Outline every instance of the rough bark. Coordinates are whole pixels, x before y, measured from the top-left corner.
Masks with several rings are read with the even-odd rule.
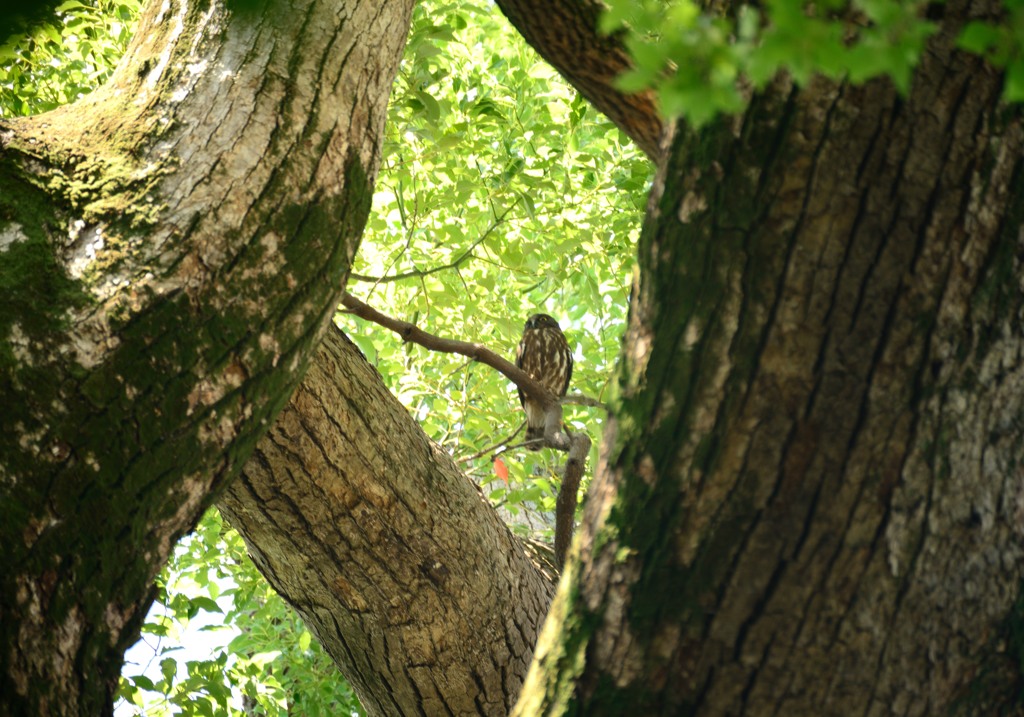
[[[0,714],[99,714],[109,711],[124,648],[134,639],[149,603],[152,581],[177,538],[191,527],[218,487],[239,469],[294,387],[336,303],[369,207],[387,98],[404,40],[412,2],[352,2],[269,2],[254,8],[242,3],[152,3],[140,25],[136,40],[110,84],[75,105],[41,116],[0,124],[0,335],[0,456],[3,558],[0,567]]]
[[[978,59],[952,49],[957,30],[967,17],[998,12],[997,3],[950,2],[905,100],[884,81],[858,88],[819,80],[802,90],[780,83],[755,99],[746,114],[695,134],[680,128],[650,204],[623,358],[621,420],[611,421],[584,519],[579,562],[570,561],[516,714],[884,715],[1005,714],[1019,709],[1019,592],[1024,570],[1024,492],[1020,414],[1024,411],[1021,258],[1024,254],[1024,172],[1020,115],[999,106],[1001,78]]]
[[[355,689],[364,708],[372,715],[504,715],[514,703],[532,657],[532,649],[555,588],[553,570],[538,568],[469,479],[425,435],[358,350],[341,332],[329,332],[302,384],[246,466],[241,477],[230,485],[217,504],[245,539],[258,566],[277,591],[292,603]]]

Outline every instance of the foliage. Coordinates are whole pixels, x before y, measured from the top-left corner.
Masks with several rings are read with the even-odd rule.
[[[433,0],[417,4],[403,67],[394,89],[378,190],[350,290],[371,304],[437,334],[483,342],[511,358],[527,315],[542,310],[558,318],[575,347],[576,365],[571,390],[609,402],[609,382],[625,322],[632,257],[652,168],[612,125],[594,111],[484,3]],[[178,547],[158,583],[157,607],[143,629],[160,673],[128,667],[120,687],[121,710],[141,714],[238,714],[238,702],[262,714],[361,714],[353,694],[311,634],[255,570],[239,536],[212,510]],[[924,3],[883,0],[804,2],[773,0],[741,7],[735,15],[710,15],[692,0],[607,0],[603,29],[622,32],[638,66],[619,81],[625,90],[656,87],[665,115],[683,115],[696,124],[743,108],[746,87],[761,88],[782,70],[804,84],[816,73],[858,82],[885,75],[906,93],[914,66],[935,26],[920,14]],[[485,448],[505,445],[523,419],[512,385],[489,368],[408,345],[376,326],[340,314],[338,319],[428,433],[443,446],[511,513],[533,510],[543,515],[531,524],[545,532],[563,455],[506,448],[498,459]],[[0,46],[0,117],[39,113],[79,98],[107,78],[127,44],[142,0],[69,0],[58,8],[60,23],[40,25],[32,37]],[[1006,19],[968,24],[959,43],[1007,70],[1006,99],[1024,98],[1024,0],[1006,0]],[[209,658],[178,661],[183,648],[174,641],[191,625],[218,614],[220,624],[201,628],[215,639]],[[604,414],[598,409],[569,408],[568,423],[594,438],[593,468]]]
[[[466,2],[438,2],[417,6],[404,61],[394,91],[378,191],[349,290],[380,310],[416,323],[433,334],[481,342],[512,360],[526,318],[539,310],[554,315],[576,349],[571,390],[605,401],[625,319],[633,254],[652,166],[611,124],[587,105],[490,7]],[[522,518],[526,506],[544,515],[532,515],[531,526],[546,534],[564,454],[507,449],[496,464],[491,453],[472,458],[486,447],[506,443],[524,419],[513,385],[493,370],[453,355],[431,354],[376,326],[342,316],[338,319],[431,436],[455,456],[496,502]],[[593,467],[604,414],[602,409],[567,407],[566,416],[573,430],[586,430],[594,441]]]
[[[1024,102],[1024,0],[1004,0],[1007,15],[1001,23],[974,21],[966,26],[960,38],[960,46],[983,56],[996,66],[1005,68],[1006,72],[1004,91],[1005,99],[1012,102]]]
[[[541,61],[488,5],[456,0],[418,3],[402,68],[395,85],[375,203],[349,289],[376,307],[435,333],[484,343],[512,358],[526,316],[539,310],[556,316],[575,348],[576,367],[570,390],[606,401],[626,315],[633,252],[652,169],[641,154]],[[143,631],[159,672],[127,666],[121,685],[119,712],[143,714],[238,714],[238,707],[263,714],[360,714],[357,700],[307,629],[256,572],[239,537],[212,511],[176,550],[158,585],[158,601]],[[861,81],[886,74],[903,92],[933,25],[919,16],[922,3],[879,0],[809,4],[778,0],[743,7],[734,15],[708,15],[690,0],[609,0],[604,30],[622,30],[638,67],[620,80],[624,88],[656,87],[665,114],[682,114],[697,124],[743,107],[745,87],[761,87],[782,69],[804,83],[815,73]],[[508,447],[523,417],[512,385],[494,371],[463,359],[409,346],[379,327],[339,314],[345,328],[428,433],[448,450],[524,530],[547,532],[563,455]],[[108,76],[127,43],[142,0],[71,0],[59,6],[59,23],[40,26],[30,38],[0,47],[0,117],[42,112],[82,96]],[[960,44],[1007,68],[1007,97],[1018,100],[1024,92],[1024,0],[1007,0],[1007,18],[1001,23],[972,22]],[[586,430],[597,444],[604,416],[600,409],[569,407],[566,415],[572,430]],[[209,656],[181,657],[183,631],[217,617],[201,630],[212,638]]]
[[[119,714],[158,715],[215,715],[244,714],[237,709],[239,699],[244,707],[264,715],[302,714],[311,717],[317,715],[363,714],[351,689],[297,616],[270,587],[250,561],[240,536],[226,525],[214,508],[203,517],[195,532],[178,545],[169,564],[158,580],[159,597],[142,631],[144,641],[151,644],[151,660],[159,660],[160,679],[153,679],[147,665],[137,672],[128,664],[121,682]],[[209,658],[180,661],[182,633],[196,620],[218,614],[221,618],[199,629],[210,634],[212,645]]]
[[[909,90],[912,73],[936,24],[924,18],[925,0],[827,0],[810,4],[801,0],[773,0],[741,6],[733,15],[703,13],[697,0],[608,0],[609,10],[601,19],[604,32],[621,32],[637,67],[620,78],[619,85],[628,91],[655,87],[663,115],[682,116],[699,127],[720,112],[733,113],[744,107],[746,91],[763,87],[782,70],[800,84],[806,84],[814,74],[858,83],[885,76],[904,94]],[[1001,24],[973,23],[964,30],[963,45],[1009,67],[1006,98],[1017,101],[1024,90],[1024,55],[1020,50],[1024,35],[1024,1],[1005,0],[1011,17]]]
[[[0,118],[41,113],[75,100],[88,93],[107,78],[126,49],[142,4],[142,0],[94,0],[83,2],[69,0],[58,6],[56,22],[46,22],[37,26],[30,38],[12,37],[8,43],[0,47]]]

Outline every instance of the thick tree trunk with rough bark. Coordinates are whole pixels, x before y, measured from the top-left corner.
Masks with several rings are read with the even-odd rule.
[[[304,380],[239,477],[229,487],[217,505],[246,540],[256,564],[278,592],[292,603],[355,689],[364,708],[372,715],[505,715],[512,708],[529,667],[536,638],[554,591],[554,570],[537,567],[470,480],[459,471],[448,454],[434,446],[354,345],[338,331],[329,331]]]
[[[111,83],[79,103],[42,116],[0,124],[0,404],[4,408],[0,436],[0,543],[0,714],[93,715],[109,711],[124,648],[134,640],[152,597],[152,581],[177,538],[190,529],[219,486],[239,470],[294,388],[335,307],[369,207],[387,100],[406,34],[412,2],[274,2],[261,5],[171,2],[151,4],[133,45]]]
[[[621,408],[607,433],[601,465],[589,499],[578,556],[557,596],[516,714],[884,715],[1005,714],[1019,709],[1020,587],[1024,571],[1024,440],[1024,287],[1020,279],[1024,252],[1024,136],[1019,113],[1000,107],[1001,78],[977,58],[954,51],[954,37],[966,18],[997,12],[997,3],[950,2],[905,100],[884,81],[858,88],[819,80],[802,90],[778,82],[736,120],[724,119],[700,133],[679,129],[651,202],[639,252],[640,269],[623,356]]]

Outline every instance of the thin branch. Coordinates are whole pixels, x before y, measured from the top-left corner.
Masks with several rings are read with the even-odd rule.
[[[522,432],[526,424],[524,420],[513,433],[488,447],[481,450],[469,456],[461,458],[456,461],[459,464],[468,463],[476,459],[495,451],[507,445],[518,435]]]
[[[543,447],[544,443],[544,438],[538,439],[530,439],[514,444],[508,446],[507,450],[511,451],[519,448],[530,447],[530,448],[537,447]]]
[[[394,331],[405,341],[415,343],[431,350],[462,355],[489,366],[503,374],[533,399],[540,402],[546,411],[561,404],[559,399],[550,391],[524,371],[507,360],[481,344],[443,338],[427,333],[412,323],[390,317],[369,306],[350,294],[346,294],[342,300],[342,305],[355,315]]]
[[[591,444],[589,436],[584,432],[568,434],[562,430],[561,400],[519,368],[481,344],[438,337],[422,330],[414,324],[387,316],[347,293],[341,302],[351,313],[396,332],[405,342],[413,342],[431,350],[462,355],[490,366],[502,373],[533,399],[543,404],[546,415],[543,445],[568,452],[561,485],[556,500],[555,561],[560,570],[564,564],[572,539],[578,490]],[[586,405],[603,405],[585,396],[572,396],[569,400]],[[492,447],[459,462],[471,460],[496,448]],[[512,440],[522,429],[522,425],[514,434],[505,440]],[[520,445],[535,444],[535,440]]]
[[[356,281],[378,284],[393,282],[411,278],[422,278],[432,274],[451,269],[456,269],[472,256],[476,248],[502,223],[509,212],[519,203],[517,198],[501,215],[496,218],[482,235],[463,253],[449,264],[438,266],[423,270],[415,270],[394,275],[381,277],[374,277],[353,273],[349,273],[349,278]]]
[[[421,286],[422,296],[423,300],[426,305],[426,315],[429,317],[431,309],[431,303],[429,294],[423,277],[419,277],[418,280]]]
[[[456,368],[445,374],[440,378],[443,380],[449,379],[457,373],[461,372],[468,368],[473,362],[471,358],[459,364]],[[463,391],[466,392],[465,385]]]
[[[570,394],[561,398],[562,405],[578,405],[603,409],[607,414],[611,412],[610,407],[598,399],[582,394]]]

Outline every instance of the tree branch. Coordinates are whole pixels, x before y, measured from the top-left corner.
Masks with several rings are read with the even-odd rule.
[[[578,432],[571,436],[569,453],[556,501],[555,539],[554,546],[556,564],[560,572],[564,565],[574,532],[574,525],[578,491],[584,471],[585,462],[591,446],[591,440],[584,432]]]
[[[456,463],[460,465],[467,463],[497,450],[505,446],[523,431],[526,424],[525,421],[518,426],[514,432],[497,442],[473,454],[457,459]]]
[[[555,449],[569,452],[556,502],[555,543],[555,561],[559,569],[563,566],[572,539],[578,490],[592,441],[584,431],[569,435],[562,430],[562,401],[521,369],[480,344],[443,338],[427,333],[414,324],[387,316],[347,293],[341,302],[352,313],[398,333],[404,341],[411,341],[431,350],[463,355],[492,367],[514,382],[533,399],[544,402],[546,414],[544,444]],[[604,407],[601,403],[587,397],[576,395],[568,398],[574,403]],[[472,457],[478,456],[494,449],[492,447]]]
[[[597,24],[603,5],[595,0],[496,0],[500,9],[531,46],[576,88],[591,103],[625,133],[656,163],[660,163],[663,124],[658,114],[653,91],[646,91],[634,94],[625,94],[614,87],[613,80],[632,66],[632,62],[617,35],[607,36],[598,33]]]
[[[560,401],[562,405],[579,405],[589,407],[599,408],[608,413],[612,412],[610,407],[599,400],[583,394],[571,394],[562,397]]]
[[[415,343],[434,351],[459,354],[489,366],[503,374],[533,399],[543,404],[546,411],[556,407],[560,411],[560,399],[521,369],[481,344],[442,338],[424,331],[412,323],[390,317],[371,307],[350,294],[346,294],[342,300],[342,304],[355,315],[394,331],[405,341]]]

